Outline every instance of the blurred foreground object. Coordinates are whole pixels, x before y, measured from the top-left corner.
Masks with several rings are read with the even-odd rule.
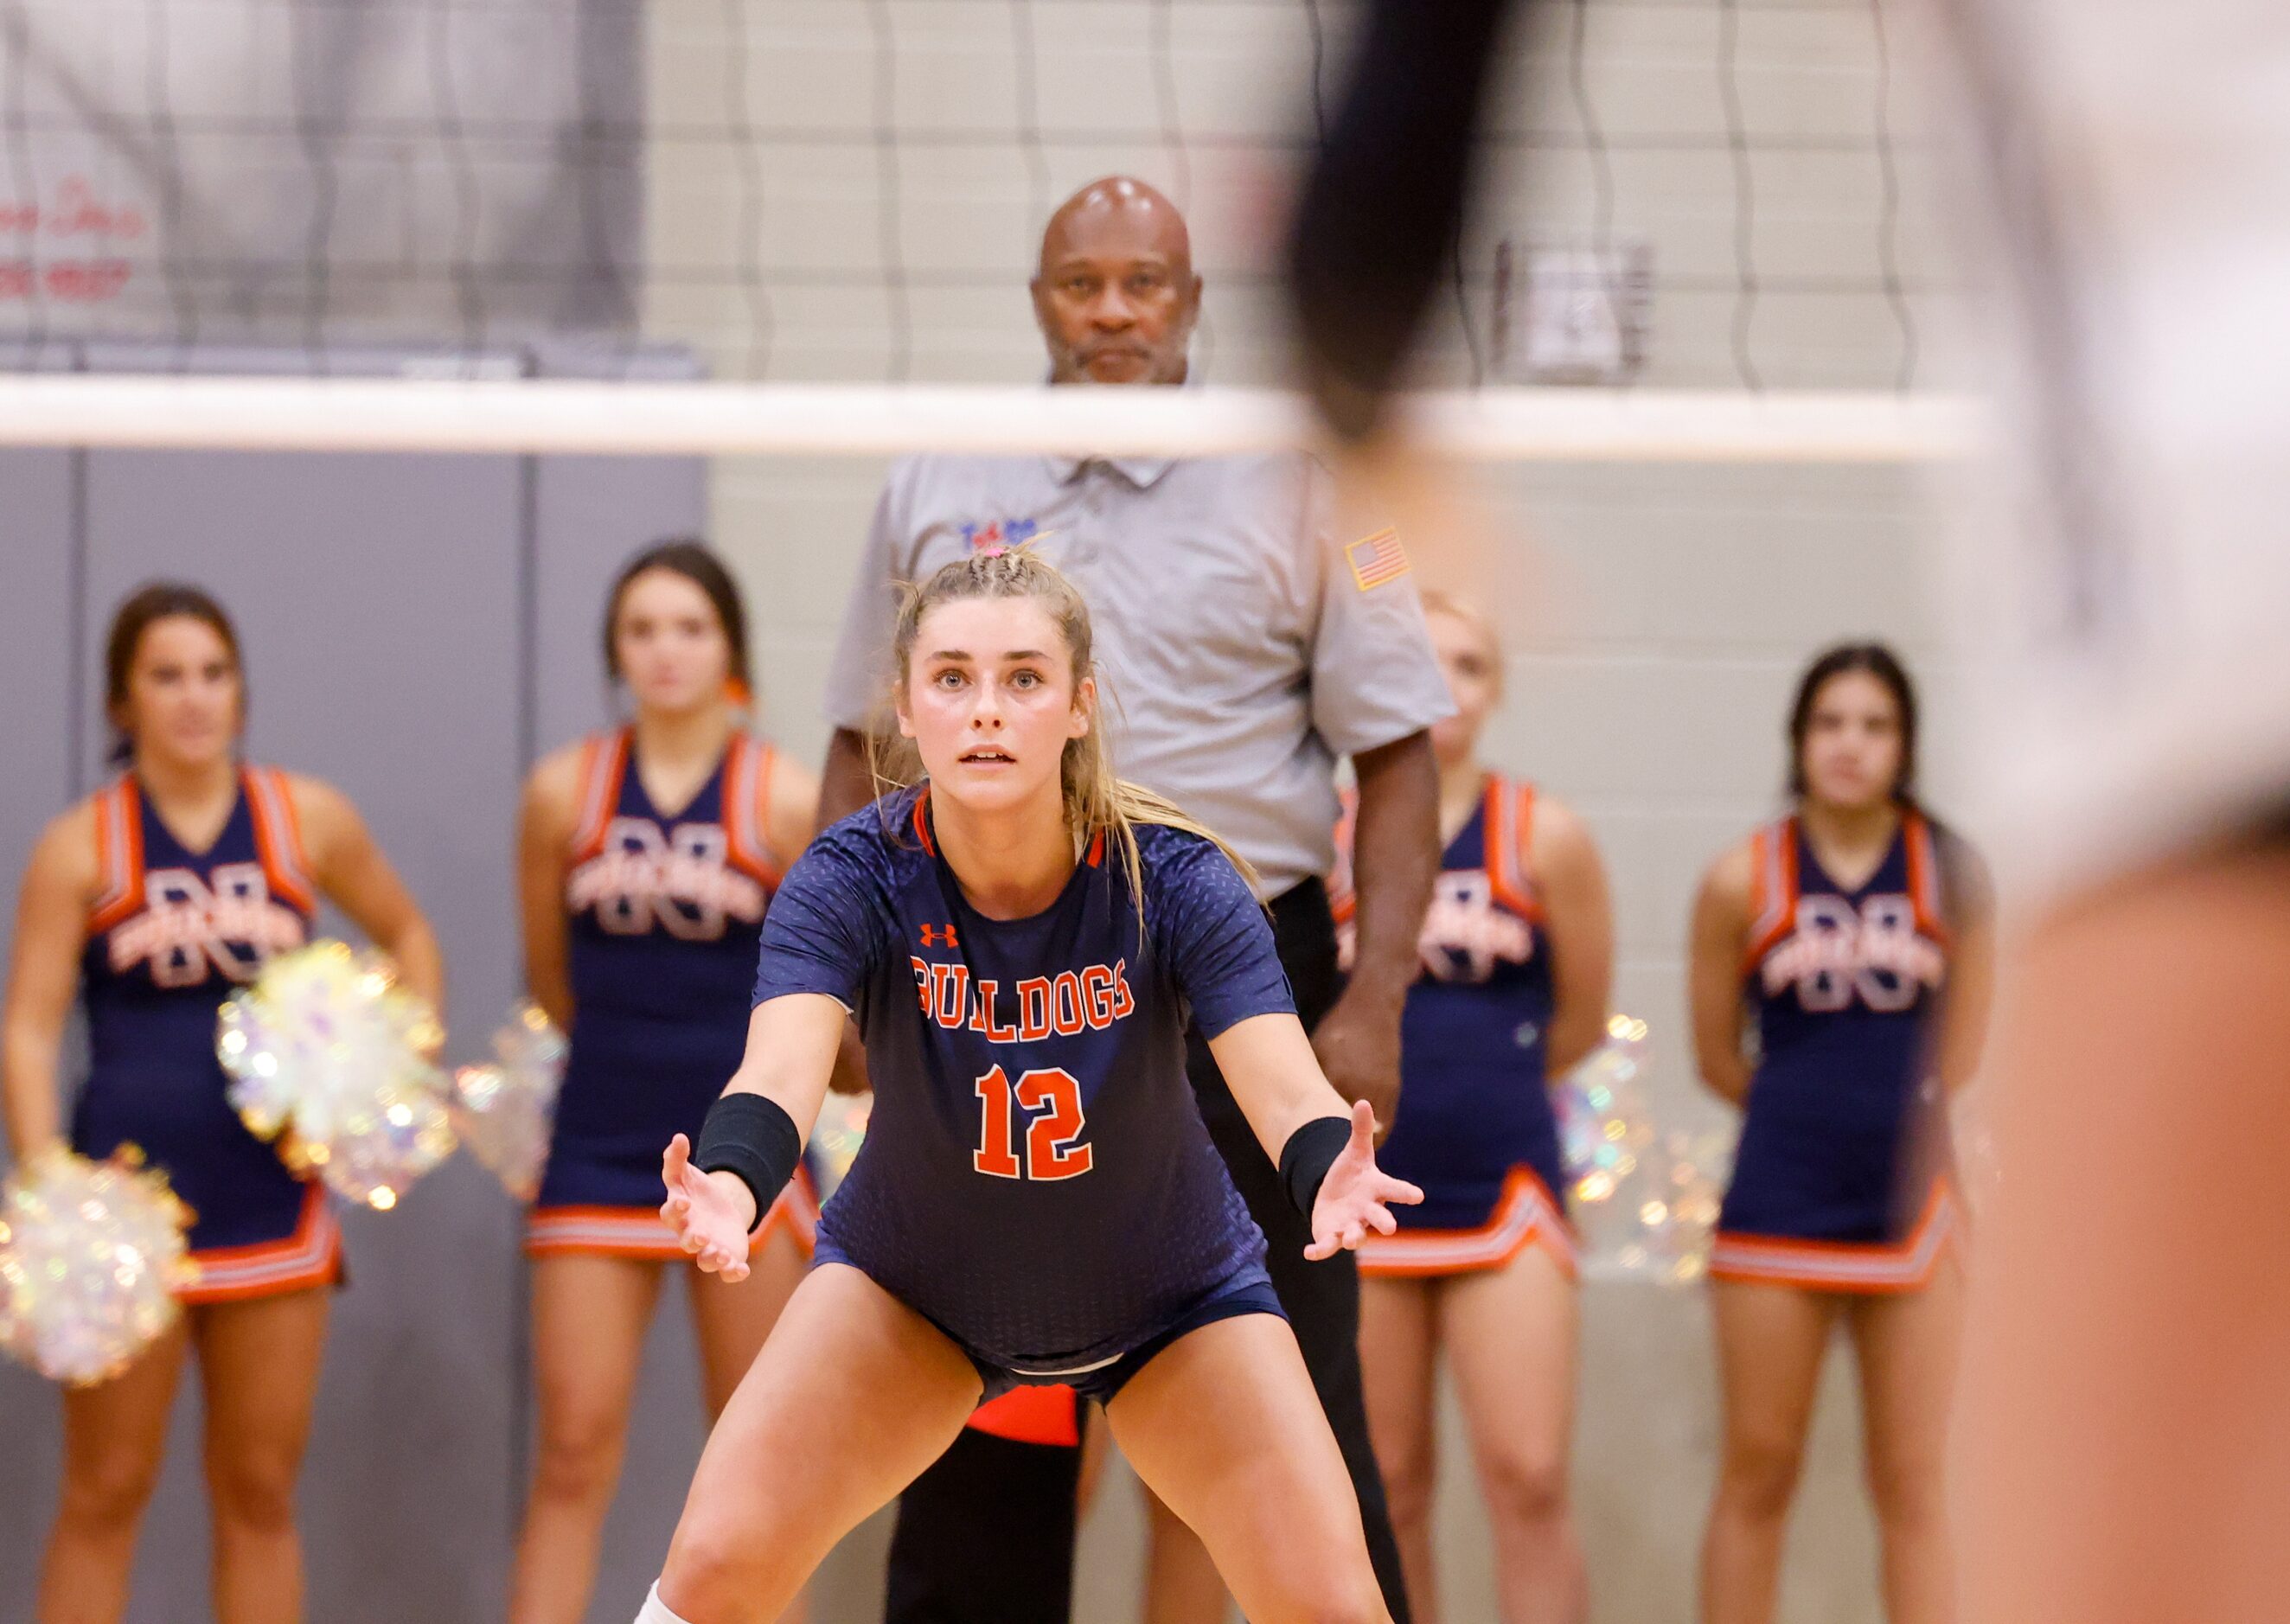
[[[378,953],[357,953],[340,941],[322,941],[270,960],[252,986],[234,995],[221,1008],[216,1052],[231,1080],[228,1099],[252,1132],[276,1142],[281,1157],[299,1176],[316,1174],[338,1193],[379,1210],[391,1209],[417,1179],[451,1155],[457,1142],[447,1112],[452,1095],[445,1075],[429,1058],[441,1038],[438,1022],[426,1002],[398,985],[393,967]]]

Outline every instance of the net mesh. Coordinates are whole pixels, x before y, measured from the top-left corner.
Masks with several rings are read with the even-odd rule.
[[[1288,198],[1343,73],[1357,13],[1349,0],[75,0],[0,11],[0,318],[38,351],[93,334],[158,340],[178,357],[243,344],[300,349],[315,372],[359,345],[420,343],[479,370],[520,372],[519,346],[573,333],[627,357],[664,342],[688,348],[715,377],[764,381],[1031,382],[1041,366],[1023,287],[1044,217],[1067,191],[1110,171],[1141,174],[1187,208],[1210,293],[1195,358],[1218,383],[1273,382],[1282,374],[1275,254]],[[1451,252],[1452,287],[1423,373],[1434,384],[1572,380],[1746,389],[1889,388],[1920,382],[1934,304],[1948,293],[1926,185],[1926,148],[1896,72],[1883,0],[1558,0],[1508,46],[1473,225]]]

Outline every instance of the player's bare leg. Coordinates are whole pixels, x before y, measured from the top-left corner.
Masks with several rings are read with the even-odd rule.
[[[688,1624],[766,1624],[789,1604],[837,1540],[897,1494],[946,1449],[975,1406],[981,1383],[972,1363],[945,1335],[855,1268],[828,1263],[807,1274],[713,1431],[700,1462],[659,1584],[660,1600]]]
[[[711,1423],[722,1413],[808,1268],[808,1259],[790,1229],[780,1224],[750,1259],[749,1276],[732,1284],[694,1271],[690,1277],[690,1308],[701,1360],[704,1397]],[[776,1624],[804,1624],[809,1614],[806,1599],[801,1593],[779,1617]]]
[[[1115,1438],[1145,1482],[1199,1533],[1251,1624],[1389,1624],[1366,1549],[1351,1481],[1287,1324],[1268,1314],[1249,1314],[1205,1325],[1172,1344],[1126,1384],[1107,1410]]]
[[[1141,1492],[1148,1528],[1143,1624],[1215,1624],[1229,1616],[1230,1596],[1207,1547],[1187,1524],[1148,1487]]]

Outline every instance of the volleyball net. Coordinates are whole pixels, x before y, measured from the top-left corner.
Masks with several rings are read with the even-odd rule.
[[[0,13],[0,444],[819,454],[920,449],[1187,453],[1299,443],[1310,425],[1287,396],[1277,262],[1288,201],[1342,78],[1357,17],[1349,0],[74,0]],[[1931,155],[1883,0],[1565,0],[1509,44],[1482,154],[1483,183],[1421,363],[1413,414],[1425,433],[1465,457],[1916,461],[1950,452],[1971,432],[1964,407],[1935,388],[1933,335],[1953,289],[1932,208]],[[1045,217],[1066,194],[1106,172],[1136,173],[1186,210],[1207,293],[1195,346],[1197,391],[1045,391],[1025,288]]]

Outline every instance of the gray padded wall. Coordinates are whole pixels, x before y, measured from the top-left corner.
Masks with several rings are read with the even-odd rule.
[[[451,973],[447,1015],[456,1056],[468,1055],[508,1004],[516,970],[505,849],[516,784],[516,556],[521,469],[514,458],[98,452],[88,459],[89,611],[97,636],[112,604],[145,577],[165,572],[205,583],[232,607],[245,644],[251,696],[249,753],[332,780],[355,800],[440,934]],[[463,1159],[419,1186],[396,1212],[347,1214],[353,1288],[338,1297],[302,1493],[313,1616],[331,1619],[481,1618],[499,1607],[500,1546],[508,1529],[509,1298],[516,1276],[513,1210],[496,1184]],[[170,1617],[161,1585],[180,1586],[198,1557],[155,1529],[142,1548],[135,1618]],[[166,1482],[170,1533],[180,1500],[198,1500],[195,1441],[180,1426]],[[334,370],[382,370],[337,354]],[[242,371],[257,356],[215,359]]]
[[[452,1060],[476,1059],[521,984],[511,869],[516,804],[527,747],[593,726],[603,710],[592,637],[603,580],[630,548],[655,533],[698,527],[704,473],[699,463],[498,458],[104,452],[84,456],[84,508],[76,534],[72,454],[7,454],[0,463],[10,521],[0,556],[0,715],[16,768],[0,784],[0,895],[8,900],[37,827],[69,799],[74,748],[83,788],[100,771],[103,738],[93,666],[110,608],[139,581],[160,573],[204,582],[232,608],[246,645],[252,701],[249,753],[331,780],[350,794],[436,927],[448,961]],[[527,1396],[518,1215],[492,1179],[463,1157],[430,1177],[394,1213],[347,1215],[352,1285],[337,1301],[302,1497],[313,1620],[478,1621],[500,1616],[522,1484],[521,1420]],[[32,1577],[54,1498],[58,1433],[52,1390],[11,1364],[0,1368],[0,1624],[29,1624]],[[195,1386],[187,1383],[160,1491],[138,1552],[134,1624],[205,1618],[205,1532],[199,1484]],[[631,1459],[634,1504],[674,1506],[697,1444],[700,1424],[687,1373],[679,1404],[690,1436],[657,1463]],[[199,371],[296,372],[300,355],[244,351],[190,356]],[[336,372],[395,371],[403,356],[333,351]],[[666,1533],[645,1525],[619,1565],[656,1565]],[[92,348],[94,370],[142,370],[152,352]],[[82,643],[77,743],[68,714],[74,630]],[[85,580],[76,627],[70,589],[76,566]]]
[[[41,829],[70,799],[71,720],[66,697],[74,652],[68,609],[75,558],[73,516],[75,457],[67,452],[0,452],[0,740],[5,740],[8,771],[0,773],[0,932],[12,932],[22,862]],[[0,1620],[28,1620],[39,1547],[25,1530],[44,1527],[53,1503],[60,1437],[59,1412],[52,1388],[28,1370],[0,1360]]]

